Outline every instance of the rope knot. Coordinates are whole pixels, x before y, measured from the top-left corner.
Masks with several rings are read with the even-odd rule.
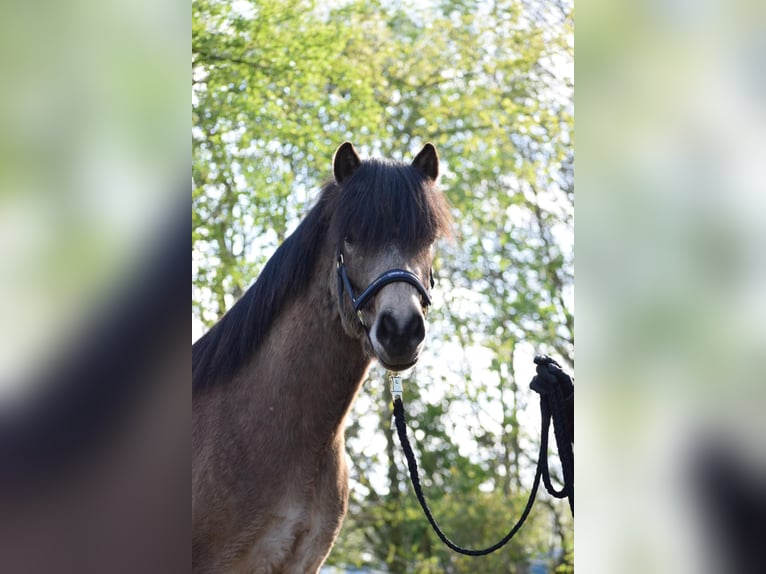
[[[545,355],[539,355],[534,358],[537,374],[532,380],[529,387],[541,395],[548,395],[557,388],[561,389],[563,395],[567,398],[574,394],[574,386],[571,378],[554,359]]]

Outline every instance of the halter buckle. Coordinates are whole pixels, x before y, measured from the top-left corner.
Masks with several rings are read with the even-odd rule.
[[[390,377],[392,400],[396,401],[397,399],[402,400],[403,391],[403,387],[401,377],[392,373],[391,372]]]

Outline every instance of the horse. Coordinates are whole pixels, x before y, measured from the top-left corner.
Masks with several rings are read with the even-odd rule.
[[[439,159],[435,147],[427,142],[411,163],[382,159],[361,159],[350,141],[337,148],[332,160],[333,179],[323,186],[316,202],[294,232],[275,251],[252,286],[192,348],[192,566],[196,573],[233,572],[303,574],[317,572],[328,556],[341,527],[348,506],[348,474],[345,460],[344,421],[373,361],[394,372],[415,366],[424,346],[430,291],[424,284],[430,280],[435,240],[451,233],[450,205],[438,187]]]

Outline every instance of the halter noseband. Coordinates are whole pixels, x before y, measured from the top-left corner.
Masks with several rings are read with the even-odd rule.
[[[422,297],[422,305],[425,312],[431,304],[430,294],[415,274],[403,269],[392,269],[383,273],[367,286],[358,297],[355,295],[345,267],[343,253],[338,248],[336,264],[338,279],[338,290],[339,304],[342,309],[344,289],[348,294],[361,325],[366,329],[362,312],[363,306],[385,286],[394,282],[404,282],[413,285]],[[434,286],[433,271],[430,275],[430,285]]]

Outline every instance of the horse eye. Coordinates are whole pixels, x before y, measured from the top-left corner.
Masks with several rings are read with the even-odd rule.
[[[348,245],[354,244],[350,235],[346,235],[344,238],[344,242]]]

